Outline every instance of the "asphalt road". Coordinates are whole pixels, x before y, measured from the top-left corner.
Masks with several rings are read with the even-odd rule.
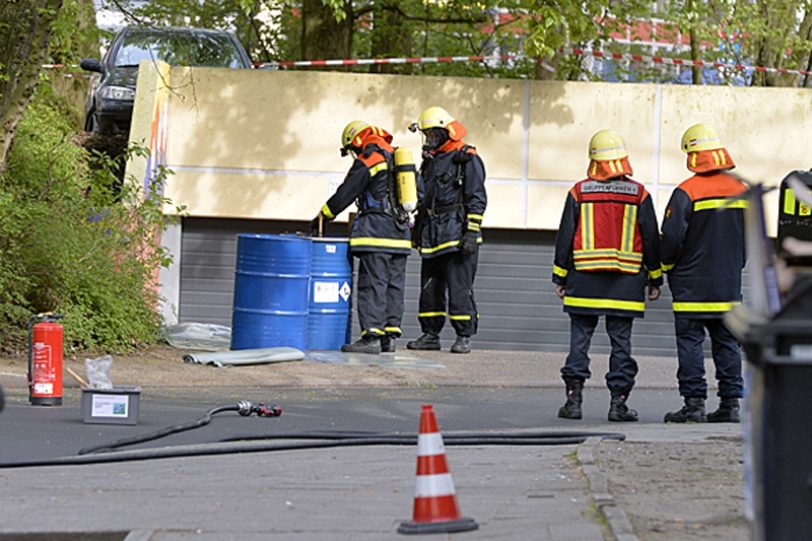
[[[226,438],[320,431],[358,431],[416,433],[422,404],[433,404],[442,431],[526,430],[533,429],[554,432],[582,430],[587,427],[607,432],[622,432],[628,424],[606,422],[609,396],[605,389],[586,389],[583,421],[557,419],[556,413],[564,398],[562,389],[454,387],[417,388],[367,388],[331,390],[275,389],[271,391],[254,389],[215,391],[209,389],[196,391],[187,387],[141,393],[138,425],[83,424],[79,389],[66,389],[63,405],[54,407],[28,405],[26,396],[16,392],[8,396],[6,408],[0,415],[0,432],[3,436],[0,448],[0,465],[43,460],[76,455],[81,449],[150,433],[164,428],[188,424],[202,417],[212,408],[236,403],[242,399],[279,405],[284,413],[278,418],[243,417],[235,412],[225,412],[215,415],[207,425],[126,448],[138,449],[217,442]],[[663,390],[641,390],[634,393],[629,404],[640,412],[641,424],[660,425],[665,412],[678,406],[679,400],[674,393]]]
[[[66,388],[64,406],[29,406],[18,362],[5,365],[6,409],[0,413],[0,541],[367,541],[402,538],[397,525],[411,517],[414,496],[416,448],[414,444],[267,451],[268,441],[218,442],[228,439],[319,431],[357,431],[417,433],[421,404],[432,404],[447,443],[459,431],[619,432],[628,436],[624,442],[591,438],[578,445],[445,445],[461,513],[478,521],[477,532],[438,534],[431,539],[575,541],[747,541],[750,535],[744,517],[740,425],[663,425],[663,414],[681,405],[672,381],[674,360],[649,360],[629,404],[642,415],[639,423],[608,423],[609,394],[598,377],[585,389],[584,420],[570,421],[556,418],[565,393],[558,374],[559,359],[552,356],[484,353],[463,358],[443,356],[444,370],[391,369],[377,366],[287,365],[232,371],[164,362],[155,366],[119,364],[118,380],[143,384],[137,426],[83,424],[79,388]],[[241,417],[233,411],[216,415],[208,425],[105,454],[78,456],[79,450],[194,422],[215,406],[235,404],[242,399],[280,405],[284,412],[280,418]],[[106,457],[139,459],[66,466],[65,461],[96,459]],[[281,386],[279,382],[323,381],[319,387]],[[173,380],[188,382],[186,386],[171,386]],[[379,387],[368,382],[387,381]]]

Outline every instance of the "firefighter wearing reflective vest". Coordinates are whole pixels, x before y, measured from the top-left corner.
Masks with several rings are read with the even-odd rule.
[[[341,156],[352,154],[354,161],[343,182],[325,204],[311,224],[311,232],[316,231],[321,220],[332,220],[354,201],[359,211],[351,226],[350,251],[359,261],[356,289],[358,317],[361,329],[361,338],[356,342],[342,346],[342,352],[372,353],[395,352],[395,339],[401,335],[401,320],[404,307],[404,292],[406,261],[411,249],[408,215],[400,209],[395,191],[392,136],[384,130],[357,119],[346,126],[341,137]]]
[[[468,130],[441,107],[430,107],[421,114],[417,122],[409,126],[412,131],[420,130],[424,136],[423,156],[421,174],[424,185],[413,236],[417,248],[421,256],[421,289],[419,301],[419,321],[423,335],[407,344],[407,348],[418,350],[439,350],[441,346],[439,336],[447,316],[456,333],[456,339],[450,352],[463,354],[471,351],[470,339],[477,331],[478,317],[473,288],[478,259],[478,245],[482,242],[481,225],[487,202],[485,186],[485,167],[475,149],[462,141]]]
[[[664,422],[739,422],[739,399],[742,395],[741,356],[738,342],[723,323],[723,314],[742,300],[741,277],[745,261],[744,199],[736,199],[747,190],[745,184],[725,172],[736,166],[715,131],[707,125],[698,124],[689,128],[682,137],[681,148],[687,155],[687,168],[696,174],[676,187],[669,201],[662,226],[662,262],[672,295],[679,366],[677,373],[680,394],[684,399],[684,406],[679,410],[665,414]],[[720,399],[719,410],[706,414],[707,384],[705,378],[703,343],[706,328],[710,336]]]
[[[608,420],[621,422],[638,421],[637,412],[627,406],[626,402],[635,382],[638,366],[631,354],[631,336],[633,319],[644,316],[646,285],[650,301],[659,298],[662,281],[659,254],[659,237],[656,217],[651,197],[643,185],[629,178],[632,172],[624,142],[614,130],[601,130],[590,140],[588,178],[575,184],[568,194],[556,239],[552,281],[570,319],[570,349],[561,373],[566,386],[566,402],[557,413],[560,418],[582,419],[582,390],[586,379],[591,376],[588,353],[592,337],[600,316],[605,316],[605,325],[612,347],[606,381],[611,394]]]

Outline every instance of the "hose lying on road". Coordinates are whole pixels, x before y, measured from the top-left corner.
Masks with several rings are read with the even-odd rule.
[[[184,445],[147,449],[115,451],[122,447],[155,440],[172,434],[205,426],[216,414],[229,411],[236,411],[245,417],[254,413],[263,417],[276,417],[282,414],[279,407],[242,401],[234,405],[219,406],[209,410],[203,417],[192,422],[168,427],[148,434],[122,439],[109,443],[81,449],[78,456],[73,456],[13,463],[0,464],[0,469],[9,468],[91,464],[169,458],[277,451],[376,445],[415,445],[418,440],[418,435],[395,432],[348,431],[321,431],[237,436],[223,439],[215,443]],[[509,445],[571,445],[583,443],[588,437],[598,437],[604,439],[625,440],[625,434],[612,432],[563,431],[553,432],[519,430],[495,431],[458,431],[446,432],[442,439],[446,446]]]
[[[266,406],[263,402],[257,403],[243,400],[236,404],[220,406],[211,409],[202,417],[193,422],[167,427],[144,435],[121,439],[111,443],[80,449],[79,455],[88,454],[103,451],[112,451],[117,448],[155,440],[173,434],[201,427],[209,424],[213,416],[219,413],[230,411],[236,411],[242,416],[249,416],[254,413],[261,417],[279,417],[283,411],[277,406]]]

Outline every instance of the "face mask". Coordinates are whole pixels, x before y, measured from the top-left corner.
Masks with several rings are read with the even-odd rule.
[[[445,129],[439,128],[431,128],[423,131],[424,137],[424,141],[423,150],[435,150],[442,146],[448,139],[448,134]]]

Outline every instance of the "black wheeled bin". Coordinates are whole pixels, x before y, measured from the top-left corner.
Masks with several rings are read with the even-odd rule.
[[[745,435],[748,440],[745,479],[751,498],[751,522],[754,541],[789,541],[812,540],[812,275],[797,279],[781,310],[768,324],[751,329],[744,341],[747,360],[751,366],[747,405]]]

